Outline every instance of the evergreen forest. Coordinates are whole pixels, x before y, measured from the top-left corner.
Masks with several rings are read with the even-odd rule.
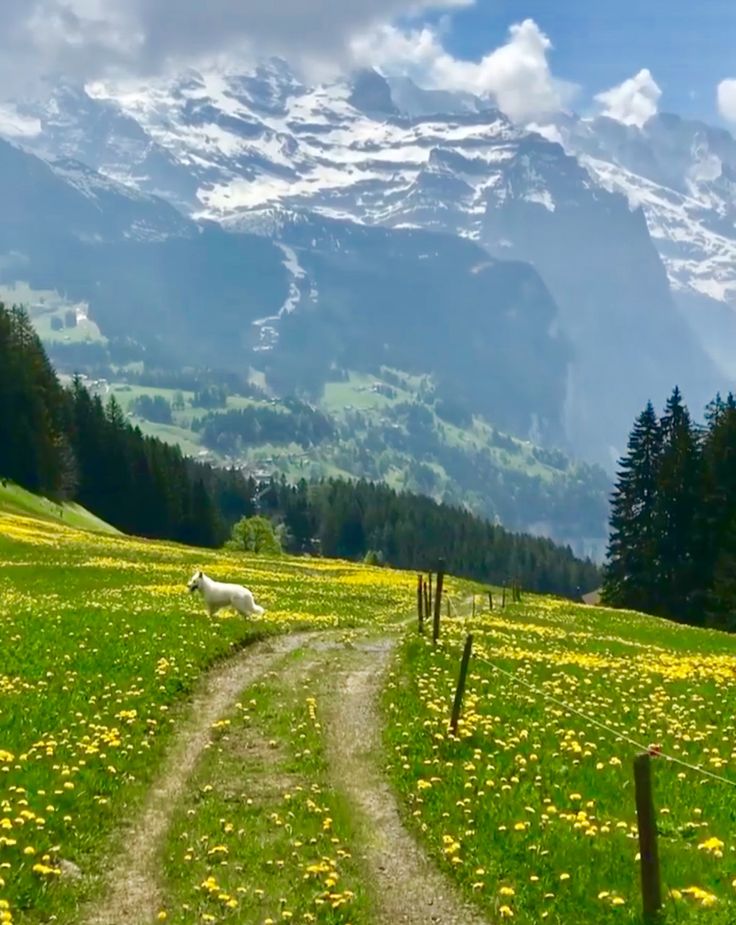
[[[705,625],[728,629],[736,629],[736,398],[717,396],[707,408],[704,425],[695,424],[679,389],[675,388],[659,417],[650,402],[635,421],[620,467],[612,500],[611,531],[603,593],[606,602],[615,606],[633,608],[693,625]]]

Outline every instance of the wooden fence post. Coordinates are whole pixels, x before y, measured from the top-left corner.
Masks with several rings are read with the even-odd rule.
[[[476,614],[476,596],[474,592],[473,596],[472,605],[472,617],[475,618]]]
[[[417,605],[418,627],[419,634],[423,634],[424,630],[424,585],[423,576],[419,573],[417,584]]]
[[[505,610],[506,602],[506,582],[504,582],[502,589],[502,595],[501,608]]]
[[[662,906],[660,874],[658,854],[656,819],[652,792],[651,759],[649,753],[642,753],[634,759],[635,792],[639,839],[642,903],[644,920],[648,923],[657,921]]]
[[[429,608],[427,613],[428,617],[432,611],[433,607],[433,587],[432,572],[429,572],[428,579],[428,598]]]
[[[440,632],[441,604],[444,576],[444,560],[440,559],[438,562],[436,586],[435,590],[434,613],[433,636],[433,642],[436,644],[439,638]]]
[[[466,639],[465,645],[461,662],[459,677],[452,710],[450,728],[453,734],[456,735],[466,682],[473,641],[473,637],[470,633]]]
[[[489,610],[493,612],[493,594],[490,590],[488,593],[489,606]]]

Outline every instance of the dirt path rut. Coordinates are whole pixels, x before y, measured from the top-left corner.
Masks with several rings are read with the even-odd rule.
[[[166,760],[131,828],[125,833],[123,850],[106,880],[100,902],[82,919],[87,925],[139,925],[153,920],[161,904],[159,854],[170,821],[172,809],[183,792],[200,756],[210,740],[212,724],[232,708],[242,691],[268,671],[285,655],[304,644],[309,634],[297,634],[270,639],[247,647],[236,656],[205,675],[201,689],[195,693],[187,718],[181,723],[170,746]]]
[[[343,793],[356,814],[361,843],[355,846],[356,854],[361,854],[374,890],[378,920],[376,925],[485,925],[478,912],[461,900],[450,883],[427,858],[402,823],[396,801],[380,767],[381,741],[381,720],[377,702],[379,691],[394,643],[390,637],[360,644],[355,652],[338,661],[332,683],[328,715],[328,757],[334,786]]]

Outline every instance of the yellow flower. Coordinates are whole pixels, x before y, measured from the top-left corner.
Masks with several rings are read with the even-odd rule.
[[[698,845],[698,850],[702,850],[707,852],[720,859],[723,855],[722,850],[724,846],[724,842],[715,837],[711,837]]]

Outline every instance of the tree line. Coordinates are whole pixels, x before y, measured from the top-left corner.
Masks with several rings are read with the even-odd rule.
[[[497,584],[513,580],[519,581],[528,589],[574,597],[597,586],[601,573],[593,563],[576,558],[569,548],[556,545],[551,540],[513,533],[478,517],[462,507],[451,506],[422,495],[397,491],[384,484],[362,480],[354,482],[333,478],[309,483],[304,480],[293,486],[283,479],[271,482],[259,497],[259,511],[283,525],[281,535],[287,549],[298,552],[315,551],[327,557],[354,559],[370,557],[400,568],[421,570],[433,567],[439,558],[443,558],[449,571],[454,574]]]
[[[612,500],[609,549],[603,592],[604,600],[612,605],[633,608],[693,625],[736,629],[736,399],[730,393],[725,400],[719,396],[707,407],[704,425],[695,424],[677,387],[669,398],[660,417],[650,402],[635,421],[620,467]]]
[[[105,403],[86,389],[77,377],[68,388],[61,385],[26,312],[21,308],[7,309],[0,304],[0,475],[31,490],[59,500],[75,500],[125,532],[212,547],[223,545],[233,525],[244,516],[263,515],[279,527],[286,551],[362,560],[369,553],[397,567],[427,570],[442,556],[453,573],[486,581],[519,580],[529,589],[572,595],[595,586],[601,576],[594,564],[576,559],[570,551],[542,538],[513,534],[462,509],[378,484],[334,479],[290,485],[283,479],[261,483],[237,470],[218,469],[185,457],[178,448],[146,435],[130,423],[114,396]]]

